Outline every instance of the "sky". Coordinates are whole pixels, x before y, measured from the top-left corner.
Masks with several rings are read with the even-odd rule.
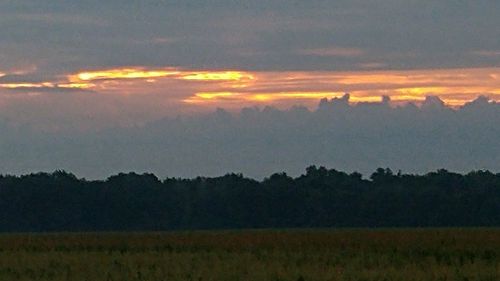
[[[4,139],[0,163],[7,167],[5,172],[21,173],[39,169],[70,169],[85,176],[102,177],[106,173],[75,163],[73,151],[78,151],[81,139],[90,147],[107,143],[111,151],[114,143],[101,136],[112,136],[124,130],[142,131],[163,120],[205,119],[222,110],[237,117],[250,108],[262,112],[266,107],[285,112],[303,107],[314,117],[323,98],[340,99],[349,92],[348,104],[353,108],[369,103],[397,108],[415,105],[419,108],[430,101],[442,100],[444,108],[457,112],[479,98],[496,108],[500,99],[500,2],[496,0],[467,1],[463,0],[364,0],[312,1],[274,0],[260,1],[222,0],[122,1],[0,0],[0,128],[14,135]],[[195,153],[187,148],[175,157],[187,160],[175,168],[174,174],[191,175],[224,173],[247,154],[212,169],[206,166],[214,164]],[[164,164],[163,160],[154,165],[123,166],[117,157],[109,155],[110,162],[101,171],[111,172],[121,168],[154,170],[163,175],[169,172],[158,168]],[[363,157],[344,159],[343,164],[317,156],[299,162],[293,167],[319,162],[354,169],[362,163]],[[125,160],[140,154],[141,143],[158,141],[163,136],[149,133],[151,139],[140,141],[125,135],[132,153],[120,151]],[[280,169],[279,165],[260,165],[257,160],[254,164],[240,167],[241,171],[261,176],[272,169]],[[398,164],[413,172],[439,166],[438,161],[427,167],[402,163],[396,153],[390,161],[378,161],[386,165]],[[448,164],[459,169],[489,168],[499,170],[500,166],[476,159],[468,166]],[[183,122],[184,129],[175,131],[174,139],[183,139],[197,126],[193,123]],[[68,153],[53,161],[47,148],[57,144]],[[495,121],[499,114],[498,109],[483,119],[476,123]],[[22,147],[37,147],[37,153],[26,156]],[[208,141],[192,143],[190,147],[210,147]],[[239,139],[238,148],[244,150],[249,143]],[[362,145],[370,148],[372,139],[366,137]],[[468,123],[467,132],[476,130],[474,123]],[[259,132],[255,132],[255,138],[266,138]],[[14,159],[27,159],[13,165]],[[492,141],[498,136],[488,133]],[[89,163],[101,157],[88,158]],[[232,157],[224,155],[219,162]],[[193,163],[199,163],[199,168],[193,169]],[[38,157],[43,164],[35,165]],[[332,120],[320,119],[324,124]],[[63,146],[59,140],[68,140]]]

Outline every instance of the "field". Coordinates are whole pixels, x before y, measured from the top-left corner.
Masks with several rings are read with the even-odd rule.
[[[362,230],[346,229],[342,230],[283,230],[151,233],[113,234],[8,234],[0,235],[0,280],[86,280],[90,281],[111,280],[149,280],[153,281],[170,280],[256,280],[289,281],[338,280],[419,280],[500,281],[500,229],[394,229]]]

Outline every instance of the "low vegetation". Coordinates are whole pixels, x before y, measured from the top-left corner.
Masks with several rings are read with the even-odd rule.
[[[404,229],[346,230],[277,230],[206,232],[145,233],[125,234],[64,234],[0,235],[0,280],[67,280],[78,281],[141,280],[145,281],[208,280],[294,281],[345,280],[380,281],[384,280],[419,281],[445,280],[450,281],[500,281],[500,229]]]

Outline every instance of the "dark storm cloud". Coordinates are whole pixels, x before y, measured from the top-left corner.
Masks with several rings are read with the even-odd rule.
[[[299,69],[318,70],[360,69],[360,65],[371,63],[385,64],[388,69],[497,66],[500,60],[498,56],[480,56],[477,52],[499,52],[500,22],[499,18],[500,2],[492,0],[468,1],[451,0],[441,1],[402,1],[388,0],[366,1],[234,1],[228,0],[210,1],[33,1],[3,1],[0,5],[0,67],[21,67],[30,63],[37,64],[41,70],[57,73],[84,68],[95,68],[125,65],[169,65],[201,68],[242,68],[268,70]],[[304,49],[354,48],[364,50],[363,54],[355,57],[303,55]]]

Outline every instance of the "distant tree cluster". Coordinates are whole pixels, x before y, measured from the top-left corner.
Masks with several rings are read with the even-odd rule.
[[[102,181],[88,181],[63,171],[16,176],[0,176],[0,232],[72,231],[128,231],[241,228],[359,227],[500,226],[500,175],[485,171],[476,171],[464,175],[441,170],[423,175],[415,175],[395,173],[388,169],[377,169],[368,180],[358,173],[347,173],[322,167],[311,166],[306,169],[306,173],[294,179],[284,173],[276,173],[260,182],[234,173],[212,178],[199,177],[192,179],[168,178],[162,181],[152,174],[121,173]]]

